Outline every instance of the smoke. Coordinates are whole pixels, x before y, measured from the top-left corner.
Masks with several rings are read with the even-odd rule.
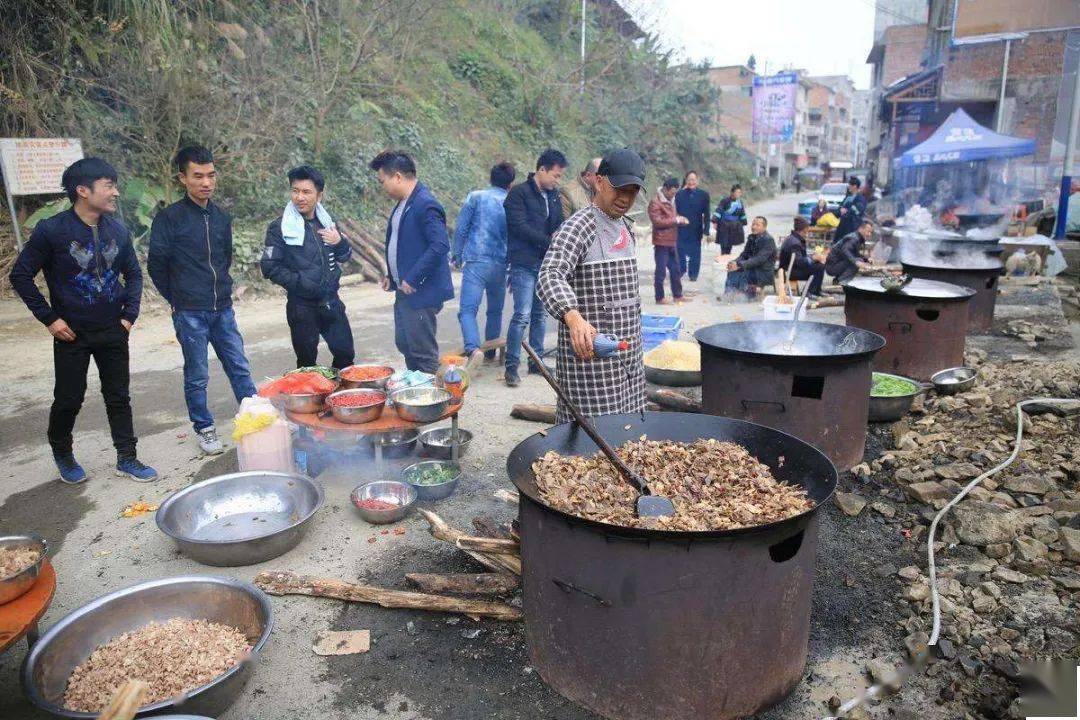
[[[780,320],[728,323],[705,328],[702,343],[719,348],[736,351],[796,357],[851,354],[860,352],[868,345],[868,332],[840,325],[802,321],[796,323]]]
[[[1003,266],[997,257],[988,254],[986,250],[996,247],[996,243],[974,241],[970,243],[958,242],[946,242],[902,236],[898,249],[899,262],[919,266],[946,269],[960,269],[975,270],[990,269]]]

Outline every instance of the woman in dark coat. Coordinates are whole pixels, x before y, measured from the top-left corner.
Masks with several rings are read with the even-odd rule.
[[[730,254],[733,247],[744,243],[744,227],[747,221],[745,207],[741,199],[742,193],[741,186],[737,184],[732,187],[729,195],[720,201],[712,217],[716,230],[717,241],[725,255]]]
[[[810,225],[815,226],[817,225],[820,218],[829,212],[827,200],[823,197],[819,197],[817,204],[811,213],[810,221]]]

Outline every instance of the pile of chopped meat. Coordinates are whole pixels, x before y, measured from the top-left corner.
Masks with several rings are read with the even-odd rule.
[[[208,683],[242,661],[251,648],[244,634],[235,628],[207,621],[175,618],[163,623],[151,623],[135,631],[119,635],[98,648],[72,672],[64,696],[64,707],[70,710],[95,713],[105,708],[117,690],[129,679],[144,680],[150,687],[143,703],[147,705],[174,697]]]
[[[813,506],[804,489],[775,480],[769,468],[738,444],[704,438],[690,443],[648,440],[643,437],[617,448],[618,455],[647,482],[653,494],[671,499],[677,512],[672,516],[657,518],[638,518],[635,513],[637,492],[601,453],[591,457],[563,456],[551,451],[534,463],[533,468],[541,498],[554,508],[583,518],[621,526],[680,531],[728,530],[771,523],[802,513]]]
[[[34,565],[40,557],[40,550],[23,546],[22,548],[0,548],[0,579],[5,579],[13,576]]]

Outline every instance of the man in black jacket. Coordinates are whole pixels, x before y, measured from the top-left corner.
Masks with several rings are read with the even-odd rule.
[[[288,172],[292,200],[281,215],[267,226],[264,252],[260,264],[263,276],[287,290],[286,316],[298,368],[317,364],[319,335],[325,340],[333,358],[333,367],[340,369],[353,365],[354,341],[344,305],[338,295],[341,267],[351,256],[350,247],[321,203],[325,184],[324,176],[313,167],[302,165]]]
[[[873,222],[864,219],[859,225],[856,231],[850,233],[834,244],[830,250],[825,266],[826,272],[833,276],[836,283],[844,283],[854,278],[859,270],[871,267],[863,258],[863,253],[866,243],[873,237]]]
[[[218,179],[210,150],[200,146],[188,146],[180,150],[175,158],[179,180],[186,190],[185,198],[159,211],[152,223],[148,262],[148,270],[155,287],[171,307],[174,327],[184,358],[184,394],[190,418],[203,453],[216,454],[224,451],[206,401],[209,373],[207,346],[212,344],[229,380],[237,402],[256,393],[232,307],[232,280],[229,273],[232,257],[232,230],[230,216],[211,200]]]
[[[740,255],[727,266],[728,273],[725,286],[725,296],[731,297],[738,293],[742,293],[750,299],[754,299],[759,288],[772,282],[775,270],[774,265],[776,258],[776,242],[767,232],[767,220],[761,216],[756,216],[751,223],[751,232]]]
[[[129,333],[139,314],[143,278],[128,232],[122,223],[110,216],[117,210],[117,172],[101,158],[86,158],[73,163],[62,175],[62,185],[73,207],[38,223],[10,273],[11,284],[37,319],[45,325],[54,338],[54,399],[50,412],[47,435],[62,481],[71,484],[86,481],[86,473],[74,458],[72,431],[85,395],[88,366],[92,357],[97,367],[113,443],[118,455],[116,473],[143,482],[157,480],[156,471],[138,461],[129,392]],[[47,301],[38,289],[33,278],[42,270],[50,294]]]
[[[565,156],[557,150],[547,149],[538,158],[535,172],[529,174],[526,180],[510,190],[504,202],[508,236],[508,254],[510,269],[510,287],[514,303],[514,310],[507,333],[505,371],[505,382],[510,387],[517,387],[520,382],[518,371],[521,352],[521,342],[528,327],[529,343],[538,353],[542,352],[545,331],[546,311],[542,302],[536,294],[536,285],[540,267],[553,235],[564,219],[558,189],[564,171],[568,164]],[[529,372],[536,372],[530,363]]]
[[[810,224],[803,216],[795,216],[793,232],[783,241],[779,254],[779,269],[785,271],[789,280],[810,280],[810,285],[807,289],[808,296],[813,298],[821,295],[822,286],[825,269],[822,254],[809,255],[805,233]]]

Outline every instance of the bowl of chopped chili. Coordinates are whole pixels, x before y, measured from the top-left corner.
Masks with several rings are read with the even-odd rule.
[[[359,486],[352,491],[350,498],[362,518],[370,524],[386,524],[395,522],[405,517],[416,503],[417,491],[406,483],[395,481],[374,481]]]

